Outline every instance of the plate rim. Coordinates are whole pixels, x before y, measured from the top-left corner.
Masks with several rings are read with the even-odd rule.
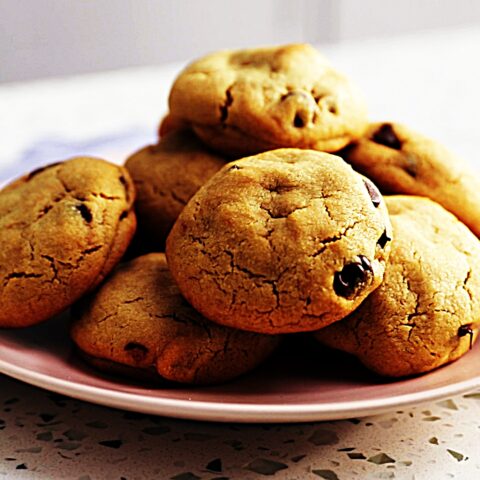
[[[105,388],[82,384],[71,380],[58,378],[10,363],[0,358],[0,372],[25,383],[80,400],[108,407],[182,419],[203,421],[249,423],[293,423],[317,421],[342,420],[385,413],[396,408],[414,406],[429,402],[436,401],[480,388],[480,374],[472,378],[451,384],[411,393],[396,395],[386,398],[359,400],[345,402],[314,404],[296,404],[274,405],[263,403],[248,404],[231,402],[190,400],[143,396],[136,393],[109,390]]]

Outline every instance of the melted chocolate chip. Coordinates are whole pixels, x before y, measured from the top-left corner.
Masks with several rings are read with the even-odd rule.
[[[128,352],[132,356],[133,360],[137,362],[141,362],[145,357],[148,354],[149,350],[147,347],[142,344],[135,342],[129,342],[124,346],[124,350]]]
[[[469,349],[472,349],[473,343],[473,336],[474,332],[471,324],[466,324],[460,326],[457,333],[458,337],[463,337],[467,335],[471,336],[470,337],[470,340]]]
[[[294,119],[293,123],[296,128],[303,128],[305,125],[305,123],[302,117],[297,113],[294,118]]]
[[[207,470],[211,472],[217,473],[221,473],[222,471],[222,462],[220,458],[216,458],[208,463],[206,467]]]
[[[397,150],[401,149],[402,144],[395,133],[391,124],[386,123],[381,125],[379,129],[372,135],[372,140],[377,143]]]
[[[391,237],[388,236],[386,228],[377,242],[377,243],[382,249],[385,248],[386,244],[392,240]]]
[[[92,214],[90,210],[85,204],[82,203],[75,206],[75,207],[80,213],[85,222],[89,223],[91,222],[93,218]]]
[[[382,198],[382,197],[378,189],[369,179],[365,178],[363,180],[366,188],[369,194],[373,204],[376,208],[380,205]]]
[[[355,297],[367,284],[373,275],[373,269],[370,260],[366,257],[360,254],[357,261],[346,264],[340,272],[336,272],[335,274],[333,286],[337,295],[349,299]]]
[[[408,174],[414,178],[418,176],[417,175],[418,167],[416,158],[410,155],[407,155],[405,159],[405,164],[403,168]]]
[[[333,114],[337,114],[338,112],[335,104],[330,104],[328,107],[328,111]]]
[[[146,351],[144,352],[148,352],[148,348],[143,345],[136,342],[129,342],[124,346],[124,350],[127,351],[134,349],[140,349]]]

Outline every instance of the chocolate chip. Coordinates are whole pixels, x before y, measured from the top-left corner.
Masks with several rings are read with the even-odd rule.
[[[293,123],[296,128],[303,128],[305,125],[305,123],[302,117],[297,113],[294,118],[294,119]]]
[[[145,357],[148,354],[149,350],[147,347],[142,344],[135,342],[129,342],[124,346],[124,350],[130,353],[134,361],[139,362],[141,362]]]
[[[91,212],[89,208],[85,204],[81,203],[75,206],[75,207],[80,213],[85,222],[89,223],[92,221],[93,217]]]
[[[337,103],[335,101],[331,96],[327,96],[329,97],[324,97],[322,100],[322,102],[326,107],[329,112],[335,115],[338,113]]]
[[[392,240],[388,235],[387,232],[386,228],[377,242],[377,243],[382,249],[385,248],[386,244]]]
[[[360,254],[357,261],[346,264],[341,271],[335,273],[333,287],[337,295],[348,299],[352,298],[363,289],[371,279],[373,275],[373,269],[370,260],[366,257]]]
[[[378,189],[369,179],[365,178],[363,180],[366,188],[369,194],[373,204],[376,208],[380,205],[382,198],[382,197]]]
[[[127,351],[129,351],[135,349],[140,349],[146,351],[148,351],[148,348],[141,344],[134,342],[129,342],[124,346],[124,350]]]
[[[238,170],[242,169],[237,165],[235,165],[231,166],[228,170],[229,171]]]
[[[473,343],[473,336],[474,332],[472,326],[472,324],[466,324],[460,326],[457,333],[458,337],[463,337],[467,335],[471,336],[470,337],[470,340],[469,349],[472,349]]]
[[[208,463],[206,467],[206,471],[207,470],[214,473],[221,473],[222,471],[222,462],[220,458],[216,458]]]
[[[405,164],[403,168],[408,174],[414,178],[417,177],[418,166],[416,158],[410,155],[407,155],[405,159]]]
[[[107,440],[98,442],[100,445],[111,448],[116,449],[120,448],[123,444],[122,440],[118,439],[115,440]]]
[[[333,114],[337,114],[338,113],[335,104],[330,104],[328,107],[328,111]]]
[[[381,125],[379,129],[374,133],[372,137],[373,141],[379,144],[398,150],[402,147],[401,142],[395,133],[391,124],[386,123]]]

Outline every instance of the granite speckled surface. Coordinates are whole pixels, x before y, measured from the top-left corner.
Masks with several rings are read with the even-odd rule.
[[[384,415],[344,421],[283,425],[245,425],[190,422],[110,409],[74,400],[33,387],[0,375],[0,479],[173,479],[177,480],[214,479],[353,479],[480,479],[480,390],[439,402],[396,411]],[[5,180],[30,167],[78,153],[95,154],[122,162],[127,154],[153,140],[160,115],[165,109],[168,88],[179,65],[169,67],[138,69],[72,78],[0,86],[0,180]],[[332,61],[353,78],[365,92],[373,119],[390,119],[406,123],[426,134],[439,139],[468,160],[477,162],[480,63],[474,62],[480,42],[480,28],[424,33],[400,38],[324,48]]]
[[[89,404],[34,388],[2,376],[0,380],[0,475],[10,479],[69,478],[81,480],[154,478],[184,480],[207,479],[251,479],[271,476],[281,479],[323,478],[328,480],[357,478],[404,479],[443,478],[480,479],[480,392],[467,394],[440,402],[378,416],[344,421],[282,425],[258,425],[220,424],[184,421],[115,410]]]

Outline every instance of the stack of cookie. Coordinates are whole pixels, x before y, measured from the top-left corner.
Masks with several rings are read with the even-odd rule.
[[[288,334],[306,332],[318,340],[317,348],[333,347],[355,355],[369,368],[383,375],[398,377],[426,372],[458,358],[470,350],[478,335],[480,312],[480,187],[478,176],[439,144],[395,123],[369,124],[365,104],[356,88],[310,45],[288,46],[211,54],[191,64],[178,76],[170,91],[170,112],[161,123],[159,144],[145,147],[128,158],[124,169],[93,159],[74,159],[34,173],[9,185],[0,194],[2,253],[4,311],[0,326],[28,326],[45,319],[74,303],[72,337],[84,357],[97,368],[142,377],[188,383],[222,382],[251,370],[265,359]],[[138,230],[129,256],[104,280],[125,252],[135,230],[134,191]]]

